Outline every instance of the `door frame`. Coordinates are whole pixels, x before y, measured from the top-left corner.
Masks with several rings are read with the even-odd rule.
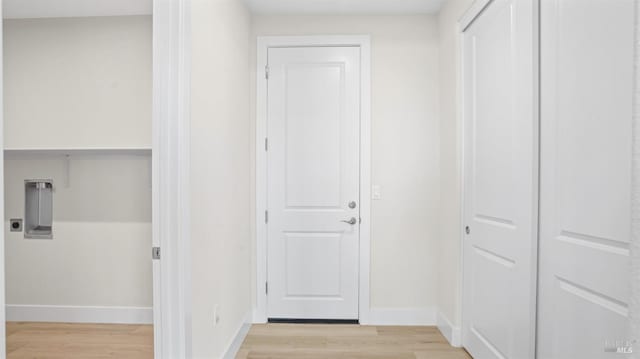
[[[191,324],[190,199],[190,89],[191,63],[191,0],[153,0],[153,64],[152,197],[153,247],[161,247],[161,260],[153,260],[154,359],[182,358],[191,358]]]
[[[265,140],[267,133],[267,80],[265,74],[269,48],[295,47],[357,47],[361,48],[360,149],[360,214],[361,218],[359,256],[359,322],[366,325],[370,319],[370,263],[371,211],[371,84],[370,35],[330,35],[328,36],[258,36],[257,41],[256,97],[256,137],[255,142],[256,168],[256,208],[255,217],[256,239],[256,304],[254,308],[253,319],[254,323],[266,323],[268,319],[267,308],[267,297],[265,285],[267,278],[267,225],[264,219],[267,206],[267,158],[265,148]]]
[[[465,290],[464,286],[465,244],[465,205],[468,194],[465,190],[465,164],[468,159],[465,156],[467,130],[466,132],[467,123],[464,108],[464,35],[469,26],[475,21],[494,0],[475,0],[459,19],[457,25],[456,47],[457,51],[456,62],[457,75],[456,82],[457,87],[456,100],[457,111],[456,120],[459,128],[457,136],[459,156],[459,171],[458,184],[461,195],[459,201],[460,210],[459,212],[460,226],[459,230],[460,256],[458,279],[458,300],[456,306],[460,314],[459,331],[459,336],[454,344],[464,348],[464,319],[465,315],[464,302]],[[538,125],[533,128],[535,139],[534,143],[536,147],[533,152],[535,156],[533,160],[535,176],[533,185],[535,198],[533,212],[534,221],[532,238],[534,239],[531,267],[533,293],[537,296],[532,300],[531,317],[532,328],[530,339],[532,343],[530,357],[535,359],[537,347],[537,313],[539,226],[540,139],[540,31],[540,0],[527,0],[532,2],[534,19],[533,37],[532,82],[534,87],[531,91],[534,95],[532,108],[534,112],[532,118],[536,119]]]
[[[191,313],[189,203],[190,106],[190,76],[191,0],[153,0],[153,68],[152,141],[152,244],[162,248],[162,260],[153,260],[153,311],[154,333],[154,359],[191,358]],[[0,309],[5,307],[4,205],[0,205],[0,290]],[[0,354],[0,358],[6,358],[6,319],[5,310],[0,310]],[[3,108],[3,67],[2,28],[0,25],[0,109]],[[0,156],[0,203],[4,204],[4,156]],[[4,153],[3,114],[0,110],[0,149]],[[0,0],[0,21],[3,21],[2,12],[2,0]]]
[[[3,310],[0,310],[0,341],[0,358],[6,358],[6,314],[5,283],[5,235],[4,190],[4,101],[4,78],[3,80],[4,64],[3,42],[4,38],[3,31],[4,26],[0,26],[0,150],[2,150],[2,156],[0,156],[0,246],[0,306]],[[0,0],[0,21],[4,22],[3,9],[3,1]]]

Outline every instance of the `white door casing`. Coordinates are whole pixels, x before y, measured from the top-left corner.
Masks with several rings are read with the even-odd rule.
[[[627,334],[630,273],[629,246],[631,235],[631,190],[634,24],[635,0],[543,0],[541,6],[541,133],[540,256],[538,332],[538,356],[545,359],[627,357],[605,352],[626,346],[625,341],[633,340]]]
[[[268,311],[269,318],[324,319],[358,319],[358,291],[360,206],[359,189],[360,49],[356,47],[289,47],[268,49],[268,100],[267,135],[268,141],[267,164],[268,237],[267,241]]]
[[[535,306],[536,290],[538,138],[536,57],[535,0],[495,0],[484,2],[483,7],[471,8],[476,13],[466,16],[467,23],[461,23],[463,31],[463,53],[464,189],[464,224],[470,229],[463,242],[463,345],[475,358],[533,358],[535,354]]]
[[[190,0],[153,0],[153,95],[152,176],[153,226],[152,246],[161,248],[161,260],[153,260],[154,359],[179,359],[191,357],[191,315],[189,203],[190,143],[190,45],[191,13]]]
[[[0,308],[5,308],[6,301],[5,300],[5,251],[5,231],[4,226],[5,222],[4,203],[4,155],[0,157],[0,203],[2,204],[0,208],[0,295]],[[3,98],[4,100],[3,61],[3,32],[2,27],[0,27],[0,149],[4,149],[4,107]],[[6,358],[6,330],[5,319],[6,321],[5,309],[0,312],[0,322],[3,326],[0,329],[0,358]],[[3,10],[3,0],[0,0],[0,19],[2,19]]]

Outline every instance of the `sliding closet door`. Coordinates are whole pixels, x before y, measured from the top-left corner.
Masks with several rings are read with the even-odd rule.
[[[587,358],[607,358],[611,351],[623,350],[626,345],[629,292],[629,258],[631,191],[631,168],[634,6],[634,0],[541,0],[541,195],[538,357],[548,359]],[[622,359],[626,355],[613,355]]]
[[[464,244],[463,346],[476,358],[517,359],[534,358],[536,278],[537,200],[538,126],[536,88],[535,0],[494,0],[487,5],[464,31],[463,63],[464,67],[464,205],[466,233]]]

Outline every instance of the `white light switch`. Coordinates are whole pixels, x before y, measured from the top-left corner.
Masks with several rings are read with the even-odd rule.
[[[375,200],[380,200],[381,198],[381,186],[379,185],[373,185],[372,188],[372,199]]]

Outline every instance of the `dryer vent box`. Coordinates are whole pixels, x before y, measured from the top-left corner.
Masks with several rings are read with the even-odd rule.
[[[30,239],[52,239],[53,211],[53,182],[50,180],[25,180],[25,211],[24,228],[25,238]]]

